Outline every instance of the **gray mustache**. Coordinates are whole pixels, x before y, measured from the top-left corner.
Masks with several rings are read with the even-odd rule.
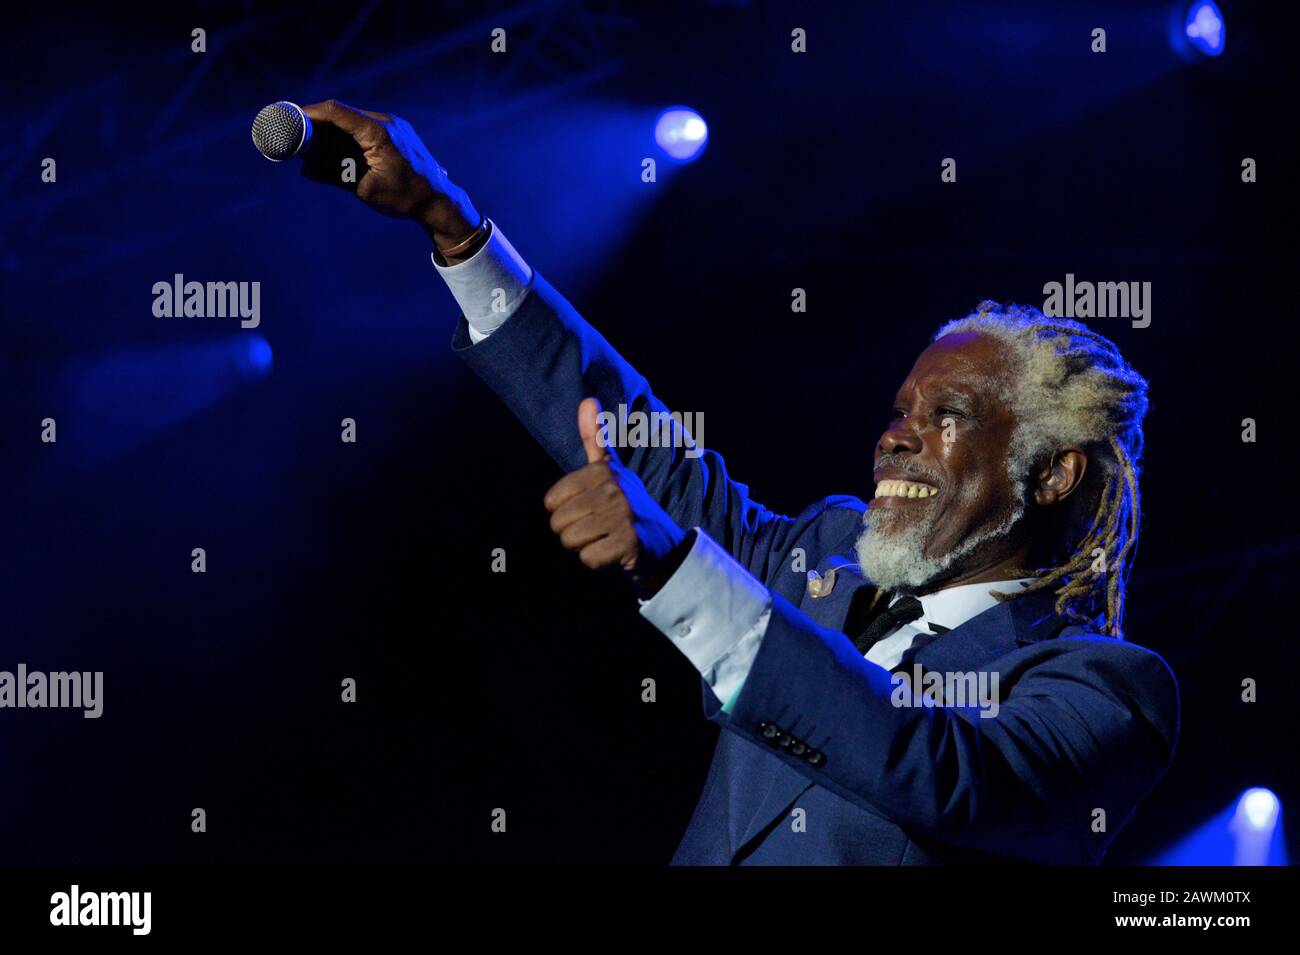
[[[920,465],[910,458],[895,454],[888,454],[881,457],[875,464],[873,470],[873,476],[879,470],[889,467],[922,479],[936,486],[941,486],[939,475],[929,468]]]

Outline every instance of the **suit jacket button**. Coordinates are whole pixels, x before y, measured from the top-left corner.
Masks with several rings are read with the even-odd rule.
[[[806,745],[803,741],[797,740],[790,746],[790,752],[794,755],[802,757],[808,749]]]
[[[775,724],[770,722],[764,722],[760,724],[760,730],[764,739],[770,741],[774,739],[781,731],[779,727]]]
[[[815,749],[810,751],[803,757],[810,765],[817,766],[823,765],[825,761],[825,757],[823,753]]]
[[[789,733],[782,731],[776,741],[778,746],[784,749],[788,749],[791,745],[794,739]]]

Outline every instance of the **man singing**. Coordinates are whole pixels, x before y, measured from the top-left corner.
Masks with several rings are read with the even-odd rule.
[[[349,189],[378,212],[419,222],[434,244],[433,262],[462,309],[452,347],[508,405],[566,473],[544,496],[555,534],[590,568],[620,566],[635,584],[643,614],[701,671],[704,714],[723,728],[697,808],[672,861],[677,864],[838,864],[921,865],[969,861],[1096,864],[1136,806],[1168,768],[1178,732],[1176,680],[1159,656],[1123,639],[1124,597],[1140,519],[1138,486],[1147,386],[1110,341],[1074,321],[1047,318],[1032,308],[989,304],[940,328],[903,380],[874,453],[875,498],[828,497],[793,517],[773,513],[750,499],[716,453],[699,449],[677,423],[674,441],[613,448],[598,416],[601,406],[667,414],[642,377],[533,269],[451,181],[406,121],[330,101],[305,108],[316,127],[364,153],[366,172]],[[303,168],[314,179],[337,182],[338,164],[322,149]]]

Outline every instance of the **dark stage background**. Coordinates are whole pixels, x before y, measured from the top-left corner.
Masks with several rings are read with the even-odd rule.
[[[1166,657],[1182,683],[1184,726],[1173,768],[1115,844],[1108,863],[1147,862],[1260,785],[1296,807],[1294,586],[1300,552],[1291,485],[1296,397],[1295,36],[1265,5],[1225,4],[1226,55],[1186,62],[1170,50],[1162,3],[823,4],[542,2],[514,4],[39,6],[7,14],[8,134],[1,145],[4,213],[0,436],[5,481],[0,668],[104,670],[104,713],[0,711],[0,863],[104,863],[253,861],[666,862],[689,818],[717,730],[701,717],[696,673],[640,616],[623,581],[588,573],[553,540],[540,498],[560,472],[447,346],[458,309],[432,267],[424,234],[261,159],[248,140],[251,117],[268,101],[337,99],[402,115],[517,248],[646,374],[669,406],[705,414],[705,438],[763,503],[789,513],[830,492],[870,493],[870,457],[897,385],[939,324],[989,297],[1041,305],[1046,281],[1151,281],[1152,325],[1095,320],[1151,382],[1144,530],[1130,595],[1128,634]],[[199,281],[261,281],[261,323],[153,317],[151,286],[178,273]],[[658,111],[682,102],[706,117],[711,141],[698,161],[639,180]],[[1089,52],[1092,27],[1108,29],[1108,53]],[[809,53],[790,53],[794,26],[807,29]],[[508,54],[488,50],[495,26],[507,28]],[[958,182],[940,183],[942,158],[958,159]],[[357,420],[357,444],[339,441],[341,418]],[[192,548],[207,549],[207,574],[190,573]],[[791,314],[792,288],[807,289],[808,313]],[[1259,182],[1241,182],[1242,158],[1258,160]],[[658,680],[658,703],[640,702],[643,678]],[[207,810],[208,833],[190,832],[192,808]],[[190,52],[192,28],[207,29],[208,52]],[[39,441],[44,417],[57,419],[57,444]],[[42,158],[57,159],[57,183],[40,182]],[[1258,703],[1241,702],[1242,679],[1258,680]],[[356,679],[358,702],[340,702],[340,681]],[[489,831],[496,807],[508,810],[508,833]],[[1244,417],[1258,421],[1258,443],[1242,443]],[[490,572],[496,547],[507,551],[507,573]]]

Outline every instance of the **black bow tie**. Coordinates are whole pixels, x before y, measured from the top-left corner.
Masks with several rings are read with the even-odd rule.
[[[887,636],[900,627],[921,617],[924,611],[920,600],[910,595],[904,595],[884,611],[870,621],[855,640],[855,645],[863,655],[877,642]]]

